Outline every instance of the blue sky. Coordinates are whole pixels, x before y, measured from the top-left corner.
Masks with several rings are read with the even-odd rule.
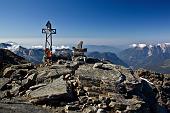
[[[86,44],[111,45],[115,45],[128,44],[138,42],[156,43],[165,42],[170,42],[170,0],[0,0],[0,42],[9,40],[16,41],[20,43],[32,44],[43,44],[44,38],[42,34],[41,35],[41,30],[45,25],[48,20],[50,20],[53,26],[53,27],[57,29],[57,33],[54,37],[55,44],[70,44],[78,42],[80,40],[84,40]]]

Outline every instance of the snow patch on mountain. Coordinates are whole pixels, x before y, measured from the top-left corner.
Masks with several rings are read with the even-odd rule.
[[[9,41],[4,43],[8,44],[13,45],[19,45],[15,42]]]
[[[43,46],[41,45],[35,45],[37,46],[32,46],[32,49],[43,49]]]
[[[157,46],[161,48],[164,54],[166,52],[167,48],[170,48],[170,43],[160,43],[162,44],[157,44]]]
[[[19,45],[11,45],[13,46],[9,46],[7,49],[12,51],[13,52],[19,48],[21,46]]]
[[[13,52],[19,48],[20,46],[20,45],[14,42],[9,41],[2,44],[6,44],[6,47],[2,49],[7,49]]]
[[[5,49],[12,50],[10,51],[14,52],[21,47],[22,47],[22,46],[14,42],[10,41],[3,43],[4,45],[5,43],[5,48],[4,47],[4,46],[0,48]],[[68,46],[62,45],[60,46],[52,46],[52,51],[53,53],[57,50],[55,49],[67,49],[71,48]],[[29,48],[25,48],[28,49],[44,49],[44,46],[40,45],[35,45]],[[0,42],[0,44],[1,44],[1,43]]]
[[[170,43],[166,43],[164,44],[170,46]]]
[[[152,45],[147,46],[150,48],[155,47]]]
[[[140,48],[143,48],[147,46],[146,44],[138,44],[139,49]]]
[[[63,46],[57,46],[57,49],[69,49],[71,47],[67,46],[61,45]]]
[[[154,52],[156,48],[158,52],[159,51],[161,50],[162,53],[164,53],[168,51],[170,51],[170,43],[159,43],[155,45],[149,45],[142,43],[137,43],[139,44],[134,44],[128,45],[132,48],[138,48],[142,49],[146,47],[147,49],[148,47],[148,56],[152,56],[153,52],[153,50]]]
[[[133,48],[137,47],[137,44],[131,44],[130,47],[135,47]]]
[[[148,45],[140,43],[138,44],[131,44],[130,47],[137,48],[141,48],[142,49]]]

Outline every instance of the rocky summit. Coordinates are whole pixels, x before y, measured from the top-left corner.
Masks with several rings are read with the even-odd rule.
[[[27,63],[29,62],[27,61],[22,57],[19,56],[15,54],[9,50],[5,49],[0,49],[0,77],[2,74],[3,70],[7,67],[11,65],[14,65]]]
[[[141,69],[135,71],[131,69],[118,65],[113,64],[107,61],[103,61],[96,59],[86,57],[82,52],[80,55],[76,54],[72,61],[63,60],[61,59],[54,63],[50,65],[34,65],[30,63],[11,65],[5,68],[0,76],[0,113],[14,113],[12,112],[21,113],[170,113],[170,75],[157,73]],[[79,49],[74,49],[77,51],[74,53],[80,53],[81,48]]]

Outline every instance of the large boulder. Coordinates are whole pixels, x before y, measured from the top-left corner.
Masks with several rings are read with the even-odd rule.
[[[62,94],[67,93],[66,90],[66,82],[64,81],[63,80],[61,76],[60,78],[53,80],[54,81],[50,83],[45,86],[39,88],[30,92],[29,97],[32,98],[37,98],[44,97],[52,95],[58,95]]]
[[[98,68],[102,68],[103,64],[104,63],[95,63],[93,67],[93,69]]]
[[[32,64],[30,63],[29,63],[26,64],[14,65],[11,66],[11,68],[16,69],[30,69],[28,70],[33,69],[36,67]]]
[[[50,79],[58,78],[63,75],[66,75],[71,73],[73,71],[69,69],[51,69],[47,75],[47,78],[52,78]]]
[[[6,90],[7,90],[7,84],[9,81],[9,79],[7,78],[0,78],[0,89],[1,91]]]
[[[16,71],[16,69],[11,69],[13,68],[9,67],[5,69],[3,73],[3,77],[8,78],[10,78],[12,74],[12,73]]]
[[[30,63],[26,64],[14,65],[13,65],[5,69],[3,73],[3,77],[8,78],[10,78],[14,71],[15,72],[16,70],[20,70],[21,71],[17,73],[19,73],[23,70],[21,69],[30,70],[36,68]],[[21,72],[21,74],[22,74],[22,73]]]
[[[28,69],[17,69],[15,72],[14,71],[10,77],[11,80],[20,80],[24,79],[24,78],[28,73]]]

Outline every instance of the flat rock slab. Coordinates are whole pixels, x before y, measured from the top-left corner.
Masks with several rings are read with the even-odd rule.
[[[61,76],[60,78],[53,80],[54,81],[50,83],[45,86],[39,88],[35,90],[30,92],[30,94],[28,96],[32,98],[37,98],[44,97],[52,95],[60,95],[66,93],[67,93],[66,90],[66,83],[62,78]]]
[[[4,86],[8,83],[9,79],[7,78],[0,78],[0,90],[6,90],[4,89],[5,87]]]
[[[30,104],[26,104],[16,103],[17,104],[14,103],[10,104],[4,103],[0,103],[0,113],[50,113],[50,111],[48,111],[40,107],[35,106]]]
[[[116,70],[107,70],[95,68],[94,70],[93,65],[88,65],[90,64],[86,65],[81,65],[78,69],[77,71],[76,69],[76,75],[83,76],[97,77],[101,78],[106,77],[111,78],[115,76],[119,77],[120,73]]]
[[[104,68],[102,69],[98,68],[94,68],[93,69],[94,65],[89,64],[83,65],[79,66],[78,71],[77,69],[75,74],[80,76],[80,77],[82,76],[87,78],[89,75],[91,78],[95,78],[97,77],[103,80],[108,79],[114,81],[115,81],[119,80],[121,73],[126,76],[126,80],[129,81],[134,81],[135,78],[133,76],[127,68],[125,68],[121,67],[121,66],[117,68],[117,65],[109,64],[103,64]]]

